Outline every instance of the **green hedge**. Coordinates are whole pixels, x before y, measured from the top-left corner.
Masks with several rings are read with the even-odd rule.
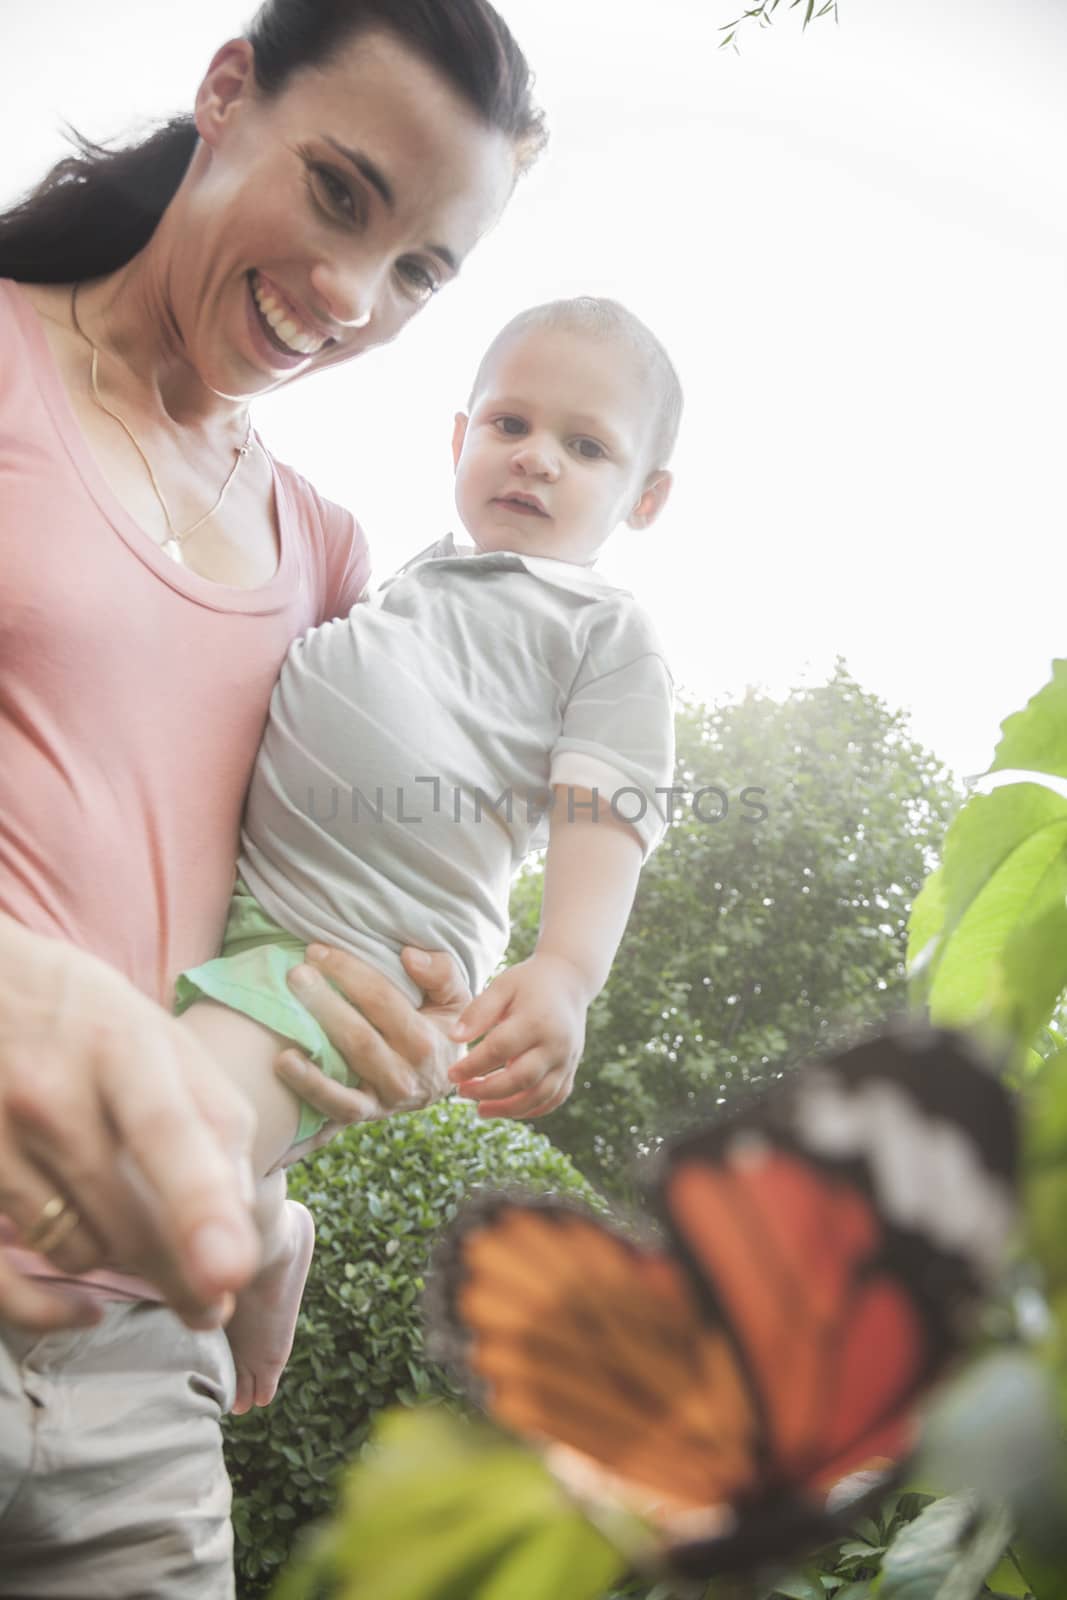
[[[316,1219],[317,1244],[293,1354],[274,1404],[226,1423],[226,1457],[233,1482],[238,1592],[242,1600],[265,1595],[299,1528],[331,1507],[336,1473],[364,1444],[376,1413],[390,1404],[455,1393],[442,1373],[423,1358],[419,1302],[429,1250],[435,1235],[476,1187],[519,1184],[596,1201],[593,1193],[568,1160],[528,1124],[504,1120],[480,1120],[468,1102],[452,1100],[415,1114],[348,1131],[290,1173],[289,1192],[306,1203]]]

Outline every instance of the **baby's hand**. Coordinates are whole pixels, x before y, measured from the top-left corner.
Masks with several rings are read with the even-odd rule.
[[[559,1107],[569,1097],[584,1041],[585,1019],[590,997],[585,981],[572,963],[562,957],[539,953],[496,977],[487,989],[465,1008],[450,1036],[460,1042],[484,1036],[449,1072],[461,1095],[479,1102],[480,1116],[539,1117]]]

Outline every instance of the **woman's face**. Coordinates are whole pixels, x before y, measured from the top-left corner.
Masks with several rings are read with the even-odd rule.
[[[272,100],[255,89],[250,46],[235,40],[218,52],[197,98],[197,126],[201,136],[171,241],[163,287],[168,323],[203,382],[216,393],[243,398],[340,362],[393,338],[410,318],[453,278],[470,249],[499,216],[515,182],[514,152],[506,135],[487,127],[446,81],[387,32],[359,34],[326,68],[303,70]]]

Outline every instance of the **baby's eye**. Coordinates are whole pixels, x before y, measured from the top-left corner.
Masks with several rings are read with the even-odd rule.
[[[604,447],[596,440],[586,437],[580,437],[572,440],[572,447],[577,454],[588,460],[595,460],[605,458],[607,453]]]
[[[506,415],[493,419],[493,426],[501,433],[509,437],[520,437],[526,433],[527,427],[523,419],[513,415]]]
[[[398,262],[396,270],[403,282],[406,292],[419,301],[429,300],[441,287],[440,279],[422,262],[414,258],[405,257]]]

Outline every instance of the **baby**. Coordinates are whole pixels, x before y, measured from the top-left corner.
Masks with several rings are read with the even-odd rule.
[[[181,976],[177,991],[186,1022],[249,1095],[257,1115],[256,1174],[269,1174],[324,1121],[269,1070],[281,1043],[294,1042],[333,1076],[345,1078],[345,1063],[285,982],[313,941],[351,950],[421,1001],[398,956],[404,944],[451,951],[475,995],[452,1032],[457,1041],[480,1038],[452,1074],[485,1115],[535,1116],[560,1106],[572,1088],[589,1005],[605,982],[629,913],[642,861],[664,832],[673,766],[672,682],[652,628],[630,595],[594,573],[593,560],[620,523],[646,529],[665,505],[672,480],[666,468],[681,416],[681,386],[662,347],[638,319],[615,302],[582,298],[533,308],[509,322],[487,351],[453,435],[457,508],[470,545],[446,538],[423,552],[348,616],[316,628],[293,646],[279,679],[247,801],[237,882],[221,957]],[[547,842],[541,927],[534,955],[485,984],[507,948],[509,884],[524,855]],[[263,1287],[286,1266],[274,1300],[298,1302],[311,1245],[294,1253],[280,1172],[262,1186]]]

